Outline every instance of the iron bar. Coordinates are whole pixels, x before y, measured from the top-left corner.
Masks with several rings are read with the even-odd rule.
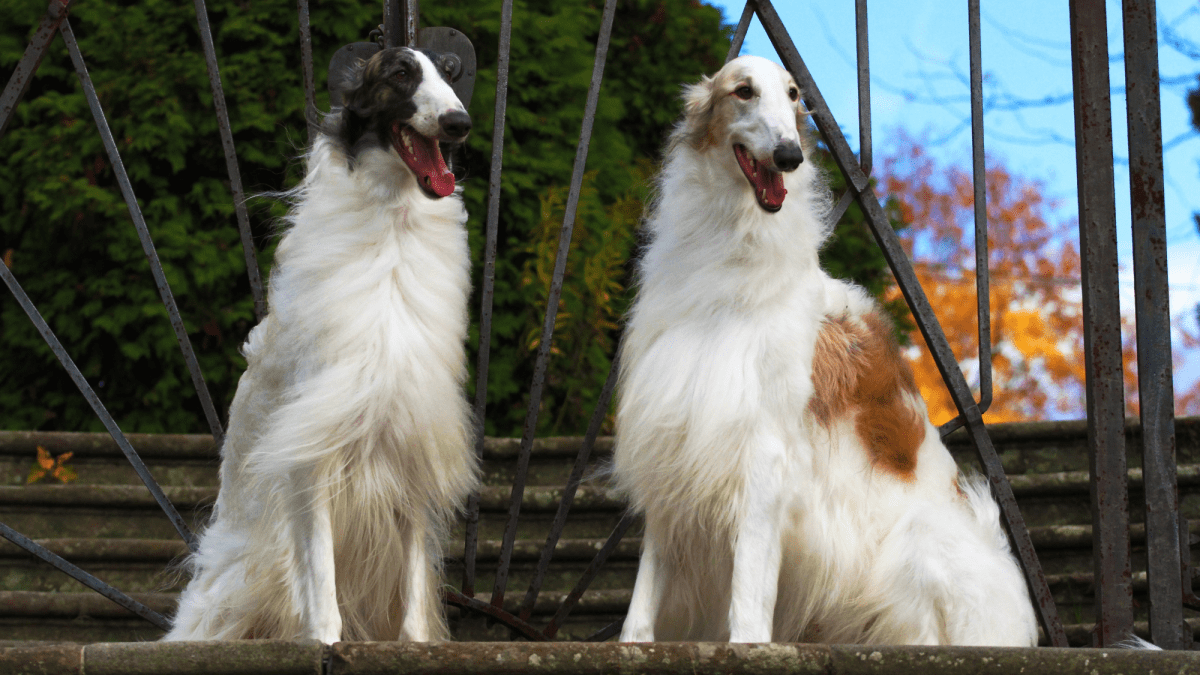
[[[1107,23],[1105,0],[1071,0],[1069,8],[1074,88],[1075,122],[1086,384],[1086,402],[1090,459],[1097,625],[1095,634],[1098,646],[1111,646],[1128,637],[1133,628],[1129,525],[1124,428],[1124,403],[1117,256]]]
[[[579,451],[563,492],[555,518],[551,526],[550,532],[540,554],[538,565],[518,614],[522,620],[528,620],[532,612],[557,543],[566,524],[566,519],[579,486],[583,479],[597,436],[606,417],[619,372],[619,361],[620,347],[612,361],[609,373],[604,384]]]
[[[544,325],[538,350],[517,470],[513,485],[507,523],[496,575],[491,603],[498,607],[502,606],[521,503],[538,417],[547,364],[574,224],[606,60],[617,0],[606,0],[597,44],[594,64],[571,181],[548,300]]]
[[[757,0],[759,18],[779,55],[799,84],[807,105],[837,164],[846,176],[850,186],[858,195],[864,214],[924,337],[941,375],[959,411],[965,416],[969,432],[1004,518],[1004,522],[1025,575],[1043,627],[1053,646],[1067,646],[1066,637],[1052,596],[1002,465],[983,424],[978,407],[911,265],[874,192],[867,175],[863,173],[806,66],[769,0]]]
[[[1123,14],[1127,110],[1137,328],[1138,386],[1142,435],[1148,582],[1150,599],[1150,640],[1163,649],[1182,649],[1191,647],[1190,629],[1185,630],[1181,599],[1184,591],[1176,562],[1180,555],[1179,514],[1175,450],[1174,407],[1165,218],[1160,96],[1155,0],[1123,0]]]
[[[969,33],[973,176],[974,197],[975,253],[977,304],[978,364],[980,383],[979,409],[981,414],[987,411],[991,404],[993,395],[990,318],[990,280],[986,183],[987,179],[984,146],[984,118],[982,98],[982,67],[979,0],[968,0]]]
[[[72,30],[69,19],[63,19],[60,29],[107,152],[110,161],[151,268],[157,286],[168,315],[216,444],[220,446],[223,441],[223,432],[220,420],[208,390],[173,295],[156,252],[154,245],[124,166]]]
[[[493,122],[492,147],[482,283],[478,356],[474,412],[476,456],[482,459],[485,435],[485,420],[490,351],[499,211],[502,182],[502,171],[511,42],[512,0],[502,0],[501,11],[495,103]],[[475,590],[475,568],[478,536],[479,494],[475,491],[468,499],[466,522],[463,594],[473,598]]]
[[[873,166],[873,156],[871,110],[868,21],[867,0],[856,0],[855,6],[856,16],[856,48],[860,144],[859,161],[862,172],[870,176]]]
[[[835,224],[839,222],[854,200],[855,195],[853,189],[847,189],[837,201],[830,214],[830,222]]]
[[[623,627],[624,619],[616,621],[584,638],[584,642],[603,642],[619,634]]]
[[[627,511],[596,555],[572,590],[564,600],[543,632],[547,639],[553,639],[556,634],[610,555],[616,548],[637,517]]]
[[[255,317],[261,322],[266,315],[266,302],[245,201],[245,197],[222,83],[206,7],[205,0],[194,0],[201,43],[204,52],[222,144],[224,152],[243,251],[254,304]]]
[[[196,542],[190,530],[150,473],[148,469],[62,345],[7,266],[0,261],[0,275],[19,304],[32,321],[39,332],[133,467],[136,472],[179,534],[192,551],[196,551]]]
[[[385,48],[392,48],[403,45],[402,37],[404,28],[403,7],[405,0],[384,0],[383,7],[383,39]]]
[[[315,88],[309,4],[307,0],[297,0],[298,24],[298,29],[300,40],[302,63],[302,74],[305,91],[305,115],[308,132],[308,141],[310,145],[315,142],[318,129],[318,120],[319,112],[316,107],[315,100]]]
[[[0,535],[45,562],[64,572],[84,585],[165,631],[171,628],[170,622],[163,616],[99,579],[4,524],[0,522]]]
[[[727,63],[737,57],[739,54],[750,24],[754,15],[754,0],[748,0],[733,34],[731,40],[731,44],[724,63]]]
[[[446,603],[476,612],[502,622],[507,626],[520,634],[527,639],[534,641],[547,641],[546,637],[532,625],[517,618],[501,608],[455,591],[443,589],[443,598]]]
[[[0,97],[0,138],[4,135],[17,105],[24,96],[33,77],[40,65],[59,27],[68,15],[67,0],[50,0],[47,10],[38,28],[14,70]]]

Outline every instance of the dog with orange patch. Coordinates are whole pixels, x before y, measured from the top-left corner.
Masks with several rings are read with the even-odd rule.
[[[806,641],[879,644],[1036,645],[1038,628],[1026,585],[1000,524],[998,508],[981,481],[964,479],[933,426],[883,310],[860,286],[830,277],[819,267],[818,252],[831,230],[829,189],[806,155],[812,148],[798,85],[784,69],[762,58],[743,56],[685,91],[685,117],[670,137],[654,203],[646,225],[650,242],[638,268],[638,296],[627,325],[621,365],[614,473],[618,486],[645,520],[642,556],[622,640]]]

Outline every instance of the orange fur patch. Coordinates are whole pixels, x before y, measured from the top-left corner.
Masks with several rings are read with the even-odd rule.
[[[856,414],[856,431],[874,464],[903,480],[913,480],[917,462],[917,452],[925,436],[925,427],[920,410],[914,408],[905,394],[919,396],[910,366],[902,357],[888,321],[877,313],[870,313],[858,320],[849,318],[826,318],[816,341],[812,374],[814,393],[808,409],[820,424],[827,427],[837,418],[849,414]]]

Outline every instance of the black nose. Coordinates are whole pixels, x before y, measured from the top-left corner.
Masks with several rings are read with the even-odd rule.
[[[795,143],[784,143],[776,147],[773,154],[773,161],[779,171],[789,172],[795,170],[804,160],[803,153],[799,145]]]
[[[443,134],[450,139],[455,140],[464,138],[470,132],[472,125],[469,115],[463,111],[452,111],[439,116],[438,121]]]

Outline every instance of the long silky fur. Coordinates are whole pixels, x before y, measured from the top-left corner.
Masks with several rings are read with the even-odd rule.
[[[1025,585],[999,524],[998,509],[981,482],[963,479],[928,419],[923,400],[913,395],[907,402],[925,422],[915,475],[903,480],[877,467],[856,434],[853,409],[822,425],[807,406],[815,392],[812,371],[816,339],[826,317],[854,320],[881,310],[861,288],[829,277],[818,265],[818,250],[831,232],[829,188],[811,160],[784,176],[787,195],[780,211],[770,214],[755,204],[744,176],[723,154],[721,118],[711,110],[714,80],[707,79],[685,91],[685,116],[670,139],[646,227],[649,243],[637,271],[638,294],[628,321],[621,360],[614,468],[617,486],[646,521],[646,537],[658,553],[662,590],[652,618],[654,640],[728,640],[734,543],[747,524],[740,510],[756,476],[772,475],[787,489],[781,517],[783,558],[770,640],[860,643],[1035,645],[1036,625]],[[801,136],[808,158],[813,145],[804,127]],[[770,450],[769,438],[781,441],[781,451]]]
[[[189,563],[193,579],[182,595],[169,640],[305,637],[296,579],[306,572],[290,528],[306,526],[314,504],[327,504],[334,538],[337,599],[344,640],[394,640],[401,637],[401,618],[407,603],[418,603],[433,639],[449,638],[438,590],[442,560],[441,542],[463,500],[479,481],[477,463],[469,445],[469,411],[463,395],[469,271],[465,210],[459,193],[440,200],[427,198],[395,152],[378,147],[359,151],[351,171],[344,147],[321,135],[307,157],[307,178],[289,196],[293,203],[270,280],[270,315],[252,331],[243,349],[248,366],[238,386],[221,455],[221,491],[211,521]],[[410,597],[404,584],[417,578],[421,597]]]

